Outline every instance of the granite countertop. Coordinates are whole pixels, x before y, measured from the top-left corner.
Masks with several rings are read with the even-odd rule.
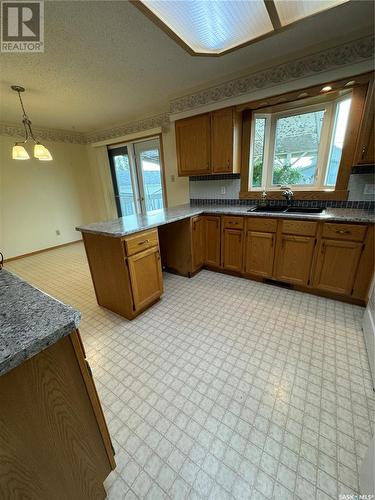
[[[199,214],[240,215],[252,217],[265,217],[295,219],[344,222],[375,223],[375,215],[374,211],[358,209],[340,208],[326,208],[324,212],[320,214],[297,214],[285,213],[249,212],[250,209],[255,207],[244,205],[227,205],[203,205],[197,206],[181,205],[176,207],[159,210],[149,215],[144,216],[140,215],[127,216],[109,221],[95,223],[77,227],[78,231],[103,235],[113,237],[121,237],[144,230],[185,219]]]
[[[80,319],[80,312],[62,303],[29,284],[3,268],[0,272],[0,375],[4,374],[40,352],[63,337],[68,335],[78,326]]]

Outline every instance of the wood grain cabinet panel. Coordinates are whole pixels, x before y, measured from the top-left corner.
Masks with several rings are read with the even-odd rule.
[[[221,220],[220,216],[205,216],[205,264],[209,266],[216,267],[220,267],[220,256],[221,230],[220,225]]]
[[[225,108],[211,113],[211,157],[212,173],[223,173],[232,172],[233,168],[233,129],[234,125],[233,118],[233,108]]]
[[[375,124],[375,106],[374,83],[370,82],[366,98],[365,109],[361,123],[361,127],[358,139],[355,159],[357,164],[375,164],[375,142],[374,144],[375,134],[374,126]]]
[[[74,333],[70,336],[65,337],[15,368],[0,377],[0,398],[1,402],[0,423],[0,498],[19,500],[103,500],[107,497],[102,483],[115,466],[110,439],[93,380],[90,375],[78,340]]]
[[[319,243],[316,266],[314,275],[313,286],[318,289],[343,295],[349,295],[351,294],[358,265],[362,250],[362,244],[358,242],[339,240],[332,240],[323,238]]]
[[[194,272],[203,266],[204,262],[205,247],[204,245],[205,241],[204,234],[204,218],[200,216],[192,217],[192,271]]]
[[[243,217],[235,216],[224,216],[223,219],[223,228],[226,229],[226,228],[231,229],[243,229],[244,227],[244,219]]]
[[[244,272],[248,274],[256,275],[264,277],[271,277],[272,275],[274,258],[275,234],[271,233],[263,232],[247,231],[246,238]]]
[[[282,233],[289,234],[298,235],[311,236],[315,236],[317,228],[317,222],[307,221],[283,220],[282,223]]]
[[[126,252],[129,257],[134,254],[155,246],[158,246],[159,243],[158,238],[158,230],[150,230],[152,231],[147,231],[128,236],[124,240]]]
[[[160,254],[158,246],[132,256],[128,258],[128,264],[132,290],[135,311],[141,310],[159,298],[163,292],[163,284],[161,264]]]
[[[344,240],[363,241],[366,234],[367,226],[354,224],[325,223],[323,225],[322,238],[332,238],[338,240]]]
[[[275,270],[275,277],[279,280],[294,284],[303,285],[307,285],[309,281],[310,272],[315,244],[315,237],[309,237],[283,234],[280,241]]]
[[[243,231],[239,229],[234,229],[224,228],[222,234],[222,264],[223,268],[228,270],[240,272],[242,269],[243,247]]]
[[[211,172],[210,161],[210,114],[204,114],[176,121],[175,125],[176,137],[178,168],[178,172],[180,176],[207,174]]]

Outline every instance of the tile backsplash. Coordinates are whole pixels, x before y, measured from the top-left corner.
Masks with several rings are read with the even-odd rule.
[[[228,203],[233,204],[252,204],[257,203],[257,200],[239,200],[240,182],[240,174],[224,175],[204,176],[200,176],[190,177],[189,190],[190,188],[190,199],[192,203],[200,203],[204,202],[224,204]],[[375,184],[373,167],[366,168],[362,167],[359,169],[354,167],[349,182],[349,196],[348,201],[333,201],[329,200],[319,201],[313,200],[299,201],[293,201],[296,205],[327,206],[361,208],[373,208],[375,197],[374,190]],[[275,204],[284,203],[274,201]]]

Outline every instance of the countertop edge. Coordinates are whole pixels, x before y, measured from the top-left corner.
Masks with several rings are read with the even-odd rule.
[[[245,211],[234,206],[232,207],[208,207],[184,208],[187,214],[172,215],[169,220],[152,223],[142,226],[123,231],[108,231],[101,229],[96,229],[90,225],[84,226],[77,226],[75,229],[80,232],[94,234],[116,238],[121,238],[128,235],[144,231],[199,215],[222,215],[252,217],[304,220],[323,222],[354,223],[371,224],[375,223],[375,215],[343,215],[330,213],[324,214],[308,214],[284,213],[254,212],[248,211],[252,206],[246,207]],[[335,209],[329,208],[326,210],[345,210],[349,211],[357,209]],[[106,224],[106,222],[98,223],[99,224]],[[114,221],[107,221],[108,224]],[[95,222],[91,225],[95,227]]]

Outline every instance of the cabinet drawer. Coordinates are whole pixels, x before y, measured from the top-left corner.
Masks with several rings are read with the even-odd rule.
[[[223,219],[223,227],[224,229],[228,228],[229,229],[243,229],[244,225],[244,221],[243,217],[233,216],[234,217],[228,216],[224,216]]]
[[[124,241],[125,249],[127,255],[129,256],[158,245],[158,233],[156,229],[151,231],[144,232],[142,233],[138,233],[132,236],[128,236]]]
[[[365,237],[367,226],[348,224],[325,223],[323,226],[322,236],[326,238],[332,238],[340,240],[344,240],[363,241]]]
[[[317,227],[317,223],[308,221],[286,220],[282,220],[282,233],[287,234],[299,235],[310,236],[315,236]]]
[[[248,216],[246,226],[247,224],[247,230],[255,231],[268,232],[276,232],[277,228],[277,220],[273,219],[261,218],[262,217],[257,218],[249,217]]]

